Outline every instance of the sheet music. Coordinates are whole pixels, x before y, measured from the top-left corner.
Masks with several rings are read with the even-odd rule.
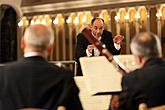
[[[110,102],[111,96],[112,95],[99,95],[93,96],[90,94],[89,93],[87,89],[85,81],[84,76],[78,76],[74,77],[76,83],[79,88],[80,92],[79,94],[80,100],[82,104],[84,110],[108,110]]]
[[[140,67],[135,60],[135,57],[134,56],[130,54],[131,55],[117,55],[113,56],[113,59],[121,66],[123,66],[129,69],[129,72],[134,70]]]
[[[121,91],[121,78],[122,76],[115,68],[106,58],[107,57],[101,56],[97,56],[99,57],[84,57],[80,58],[80,62],[82,70],[82,72],[84,76],[88,91],[89,91],[89,93],[93,95],[99,93],[117,92]]]

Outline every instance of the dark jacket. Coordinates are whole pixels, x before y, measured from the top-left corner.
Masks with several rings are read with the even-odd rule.
[[[161,105],[165,104],[165,65],[165,61],[161,60],[163,59],[153,58],[155,59],[150,59],[144,66],[143,68],[139,69],[136,70],[130,73],[123,77],[122,82],[122,92],[119,96],[119,110],[138,110],[138,105],[143,102],[147,103],[148,107],[152,107]]]
[[[42,108],[48,110],[56,110],[56,108],[60,105],[61,105],[65,106],[67,110],[82,110],[82,107],[78,96],[79,90],[76,85],[73,78],[72,74],[69,70],[65,70],[58,67],[53,64],[49,63],[43,58],[39,56],[33,56],[35,57],[30,57],[24,58],[18,61],[11,64],[5,66],[5,67],[0,69],[0,98],[2,105],[3,109],[1,110],[14,110],[22,108],[31,107]]]
[[[78,63],[77,68],[77,73],[78,75],[82,75],[79,59],[81,57],[87,56],[86,51],[88,45],[91,45],[91,43],[86,39],[82,33],[80,33],[80,35],[79,33],[77,37],[76,50],[76,55],[75,55],[77,63]],[[101,42],[106,45],[106,47],[113,55],[117,55],[120,54],[120,50],[117,50],[114,46],[113,38],[112,37],[112,33],[108,31],[104,30],[102,35],[101,36]]]

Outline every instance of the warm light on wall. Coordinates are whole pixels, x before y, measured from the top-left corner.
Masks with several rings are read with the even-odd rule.
[[[34,25],[34,24],[44,24],[44,25],[51,25],[52,24],[52,21],[49,15],[39,15],[39,16],[33,16],[33,17],[30,23],[30,25]],[[26,21],[27,22],[27,21]],[[27,23],[26,23],[27,24]],[[29,23],[28,24],[29,24]]]
[[[117,14],[115,17],[115,21],[118,22],[120,21],[120,13],[118,11]]]
[[[53,22],[53,24],[57,25],[59,22],[58,18],[56,17]]]
[[[18,26],[20,27],[24,26],[22,27],[25,27],[29,25],[29,20],[28,22],[27,17],[23,16],[25,17],[21,17],[23,18],[19,21]]]
[[[41,22],[39,18],[37,18],[37,21],[36,19],[35,24],[41,24]]]
[[[41,24],[47,25],[46,24],[46,20],[43,18],[42,17]]]
[[[138,10],[135,15],[135,19],[138,21],[139,20],[141,16],[140,17],[140,12]]]
[[[68,18],[65,22],[65,19],[63,18],[63,14],[57,14],[56,18],[53,20],[52,21],[51,15],[43,15],[33,16],[30,22],[30,25],[37,24],[51,25],[53,21],[53,24],[62,26],[66,21],[67,24],[78,25],[81,27],[83,25],[89,25],[91,21],[92,18],[91,11],[84,11],[82,12],[74,13],[70,13],[69,17]],[[116,11],[116,16],[114,18],[117,23],[121,22],[125,22],[129,21],[130,22],[137,21],[139,22],[148,20],[145,18],[149,18],[150,17],[149,14],[150,14],[149,10],[145,10],[148,9],[146,6],[136,6],[138,7],[133,7],[121,8],[113,10],[114,11]],[[108,23],[110,19],[111,13],[109,13],[109,10],[105,9],[106,10],[101,10],[99,14],[99,17],[104,19],[105,23],[109,24]],[[163,13],[165,12],[165,11],[163,11],[162,7],[164,7],[164,5],[158,5],[157,7],[157,11],[156,16],[158,19],[159,20],[165,18]],[[29,22],[26,17],[22,17],[18,24],[19,27],[24,26],[26,26],[25,27],[29,25]],[[130,11],[131,9],[135,11],[131,12]]]
[[[23,21],[22,18],[18,24],[19,27],[23,26]]]
[[[104,21],[106,25],[109,23],[110,18],[108,10],[101,10],[101,13],[99,15],[100,18],[104,19]]]
[[[128,21],[129,21],[130,17],[129,18],[129,13],[126,13],[126,15],[124,17],[125,20]]]
[[[57,14],[56,18],[53,20],[53,24],[57,25],[61,27],[61,29],[62,29],[61,25],[62,27],[63,25],[65,22],[65,21],[62,14]]]
[[[68,19],[66,21],[67,24],[70,24],[71,22],[71,17],[68,17]]]
[[[114,8],[112,7],[104,7],[106,8],[104,9],[91,9],[88,11],[81,11],[77,12],[76,10],[72,12],[64,12],[58,13],[55,11],[50,12],[50,14],[33,15],[27,14],[30,16],[23,17],[19,20],[18,24],[19,28],[18,31],[20,31],[20,35],[23,34],[24,30],[28,25],[39,24],[49,25],[53,28],[55,40],[54,39],[55,43],[53,49],[53,50],[50,56],[50,60],[74,60],[75,54],[74,56],[75,50],[75,44],[77,36],[85,27],[90,29],[92,17],[98,17],[104,19],[104,29],[110,31],[115,35],[120,34],[124,36],[125,36],[125,40],[123,41],[122,46],[123,48],[121,53],[124,54],[130,54],[130,52],[129,45],[132,38],[135,34],[146,31],[149,32],[153,32],[159,36],[164,36],[165,19],[165,4],[147,4],[145,5],[130,5],[131,7],[127,6],[127,5],[119,7]]]
[[[86,18],[86,24],[89,25],[90,24],[93,17],[94,16],[92,16],[90,11],[86,11],[88,12],[85,12]]]
[[[74,20],[74,24],[77,25],[79,24],[79,20],[77,15]]]
[[[38,16],[33,16],[32,21],[31,19],[30,25],[32,25],[36,24],[36,22],[38,18]],[[39,22],[39,21],[38,20],[38,22]]]
[[[159,20],[162,16],[162,13],[160,9],[159,9],[157,13],[156,12],[156,16]]]
[[[42,19],[41,20],[41,24],[50,25],[52,24],[52,20],[49,15],[44,15]]]
[[[82,19],[82,23],[85,24],[87,20],[86,16],[84,15]]]
[[[35,23],[33,19],[32,18],[31,23],[30,25],[34,25]]]
[[[100,13],[99,18],[102,18],[103,19],[102,13],[101,15]]]

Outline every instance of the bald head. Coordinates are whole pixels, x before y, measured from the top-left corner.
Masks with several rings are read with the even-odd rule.
[[[54,39],[53,32],[54,31],[50,30],[52,29],[44,25],[38,24],[36,25],[32,25],[26,28],[24,36],[24,41],[26,45],[26,48],[36,49],[40,49],[42,51],[43,49],[43,51],[47,49],[49,45],[53,44]]]
[[[161,48],[161,44],[159,38],[159,37],[152,33],[143,32],[145,33],[141,33],[135,36],[132,40],[131,45],[131,49],[132,53],[138,55],[147,60],[148,59],[156,57],[161,57],[162,55]]]
[[[94,36],[98,38],[101,37],[102,34],[104,29],[104,20],[101,18],[93,18],[91,22],[91,30]]]

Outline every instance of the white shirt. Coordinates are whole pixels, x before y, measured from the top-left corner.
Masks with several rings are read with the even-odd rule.
[[[28,57],[37,56],[42,56],[42,54],[38,52],[28,52],[24,54],[24,57]]]
[[[100,54],[100,52],[95,46],[94,51],[94,56],[99,56]],[[121,46],[120,44],[114,43],[114,47],[118,50],[122,47]],[[89,52],[88,49],[86,49],[86,53],[88,57],[91,57],[92,55],[93,54]],[[98,38],[94,37],[97,39],[100,41],[101,39],[101,37]],[[94,36],[93,33],[91,34]]]

